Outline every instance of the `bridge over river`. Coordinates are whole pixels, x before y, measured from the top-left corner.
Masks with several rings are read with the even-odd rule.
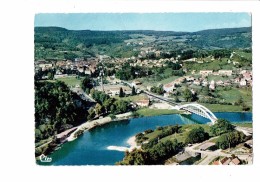
[[[212,123],[213,125],[216,122],[217,118],[209,109],[204,106],[197,103],[192,103],[182,104],[182,105],[175,102],[168,98],[162,97],[147,91],[142,91],[146,94],[151,97],[153,97],[161,101],[168,103],[173,106],[172,109],[188,111],[188,112],[196,114],[205,118],[209,119]]]

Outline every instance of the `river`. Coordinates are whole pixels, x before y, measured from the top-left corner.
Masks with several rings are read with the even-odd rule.
[[[200,123],[203,124],[208,122],[208,120],[199,116],[193,114],[187,115],[171,114],[173,115],[165,115],[149,117],[133,118],[128,120],[113,122],[100,127],[95,128],[89,131],[87,131],[81,136],[77,139],[71,142],[66,143],[58,150],[47,157],[52,157],[52,162],[48,163],[42,163],[38,162],[38,164],[45,165],[114,165],[118,161],[122,160],[124,156],[124,152],[112,150],[107,149],[108,146],[120,146],[129,147],[127,140],[132,136],[138,133],[148,129],[154,129],[158,126],[162,126],[179,124],[179,125]],[[232,122],[252,122],[252,113],[226,112],[214,113],[217,118],[224,118]]]

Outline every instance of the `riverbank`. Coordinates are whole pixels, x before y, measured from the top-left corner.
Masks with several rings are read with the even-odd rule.
[[[88,121],[84,123],[79,126],[78,126],[77,130],[76,130],[72,133],[71,134],[67,139],[67,141],[71,141],[75,140],[78,136],[78,133],[82,134],[84,131],[89,130],[95,127],[104,125],[105,124],[116,121],[118,121],[131,118],[132,114],[132,112],[127,112],[129,113],[126,113],[115,115],[115,119],[113,119],[110,117],[106,117],[99,119],[91,121]]]

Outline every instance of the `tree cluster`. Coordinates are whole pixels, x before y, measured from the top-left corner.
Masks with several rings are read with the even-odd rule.
[[[234,130],[234,126],[228,121],[224,119],[218,119],[215,123],[215,124],[210,127],[210,130],[213,135],[217,136],[228,132],[232,132]]]
[[[125,156],[123,160],[117,163],[119,165],[152,165],[163,164],[166,159],[167,159],[178,152],[183,146],[183,144],[182,143],[178,143],[176,139],[174,141],[168,140],[164,142],[160,142],[155,145],[154,145],[146,150],[144,150],[136,149],[129,153],[130,152],[126,152]]]
[[[35,82],[35,128],[36,126],[35,133],[35,138],[36,142],[40,141],[40,140],[48,138],[71,127],[79,124],[82,118],[86,117],[87,113],[84,108],[88,103],[81,100],[76,94],[72,93],[66,85],[62,82]],[[80,102],[82,107],[78,107],[76,103]]]
[[[231,147],[235,147],[238,144],[246,141],[246,137],[243,132],[235,131],[231,132],[229,132],[221,135],[217,140],[216,142],[216,146],[221,149],[226,149]]]
[[[202,127],[198,127],[196,128],[195,128],[188,132],[187,136],[185,140],[185,143],[189,143],[191,144],[201,142],[206,140],[209,139],[209,134],[207,132],[206,133]]]

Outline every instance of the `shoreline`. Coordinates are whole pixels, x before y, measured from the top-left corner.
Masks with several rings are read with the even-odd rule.
[[[136,138],[135,135],[133,136],[129,138],[128,137],[127,144],[131,146],[127,147],[121,146],[108,146],[107,149],[110,150],[114,150],[124,152],[126,151],[131,152],[136,148],[136,149],[140,149],[141,147],[140,145],[139,147],[135,141]]]
[[[125,113],[116,115],[116,119],[112,119],[111,117],[106,117],[99,119],[94,120],[92,121],[88,121],[78,126],[76,130],[72,133],[71,133],[69,137],[67,137],[67,141],[69,142],[74,140],[79,136],[74,136],[75,134],[76,133],[81,130],[82,132],[83,133],[88,130],[90,130],[98,126],[102,126],[102,125],[116,121],[119,121],[132,118],[132,112],[129,112]]]

